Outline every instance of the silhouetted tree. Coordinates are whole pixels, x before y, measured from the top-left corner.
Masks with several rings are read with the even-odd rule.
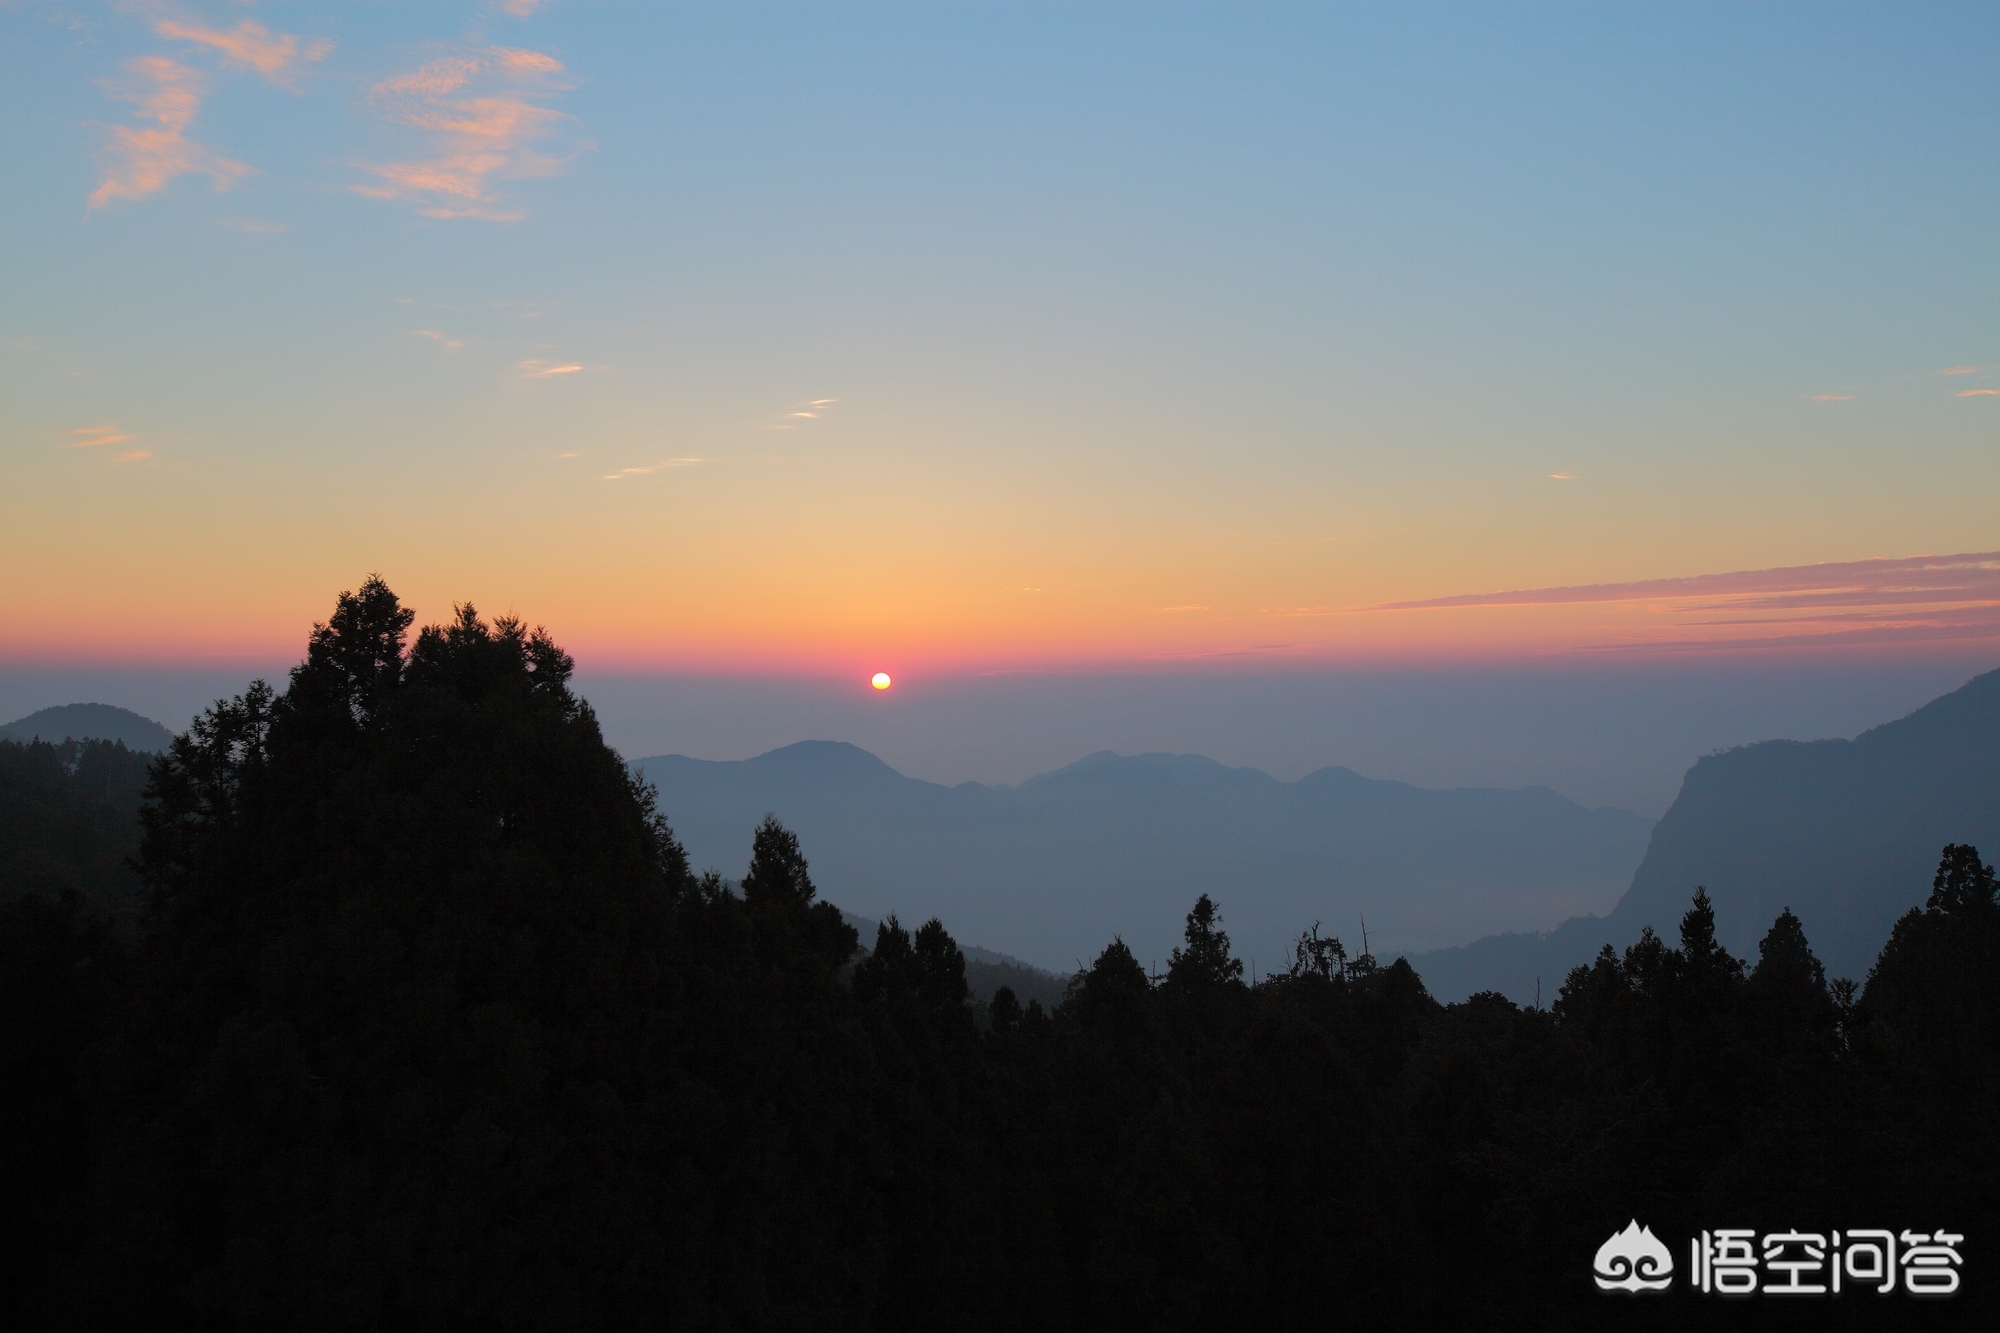
[[[991,1030],[997,1033],[1012,1032],[1020,1026],[1022,1018],[1022,1010],[1011,987],[1003,985],[996,990],[988,1006]]]
[[[1728,952],[1716,939],[1714,909],[1704,887],[1697,887],[1689,910],[1683,917],[1680,926],[1679,972],[1684,978],[1697,984],[1725,986],[1743,980],[1743,963]]]
[[[1142,996],[1150,992],[1150,985],[1144,969],[1119,936],[1115,937],[1086,970],[1078,974],[1071,987],[1072,994],[1078,994],[1087,1002],[1105,1002]]]
[[[1184,934],[1185,947],[1172,949],[1166,981],[1169,987],[1182,990],[1212,987],[1242,981],[1243,963],[1231,956],[1228,935],[1222,930],[1219,910],[1207,894],[1201,894],[1186,918]]]
[[[857,965],[852,980],[853,995],[862,1000],[879,1000],[914,994],[918,988],[918,966],[909,932],[901,926],[895,914],[891,914],[878,924],[875,942],[868,956]]]
[[[1897,923],[1869,975],[1859,1006],[1873,1048],[1921,1098],[1914,1112],[1933,1125],[1969,1113],[1988,1118],[2000,1093],[2000,910],[1996,910],[1994,873],[1970,844],[1945,847],[1926,907],[1908,911]]]
[[[1996,880],[1994,868],[1981,862],[1977,848],[1968,844],[1951,844],[1944,848],[1926,908],[1948,915],[1977,918],[1996,910]]]
[[[208,711],[154,768],[141,857],[153,909],[128,1030],[121,1034],[105,1097],[138,1113],[111,1138],[100,1170],[96,1232],[80,1253],[73,1298],[103,1323],[181,1303],[206,1318],[365,1319],[543,1322],[579,1281],[602,1292],[637,1240],[607,1222],[639,1197],[617,1183],[633,1112],[608,1108],[638,1091],[669,916],[685,885],[685,858],[583,703],[568,691],[569,661],[544,634],[505,617],[488,625],[468,606],[400,651],[409,617],[375,579],[319,628],[283,696],[261,685]],[[389,1242],[398,1226],[434,1238],[420,1251]]]
[[[1748,978],[1746,997],[1768,1037],[1803,1036],[1829,1037],[1838,1018],[1838,1010],[1828,988],[1825,969],[1808,944],[1801,921],[1787,907],[1779,914],[1759,946],[1759,962]]]
[[[817,892],[807,871],[807,862],[800,849],[797,836],[781,825],[773,814],[768,814],[754,832],[750,865],[740,884],[744,898],[749,903],[780,902],[803,905],[813,901]]]
[[[405,641],[415,613],[403,607],[379,575],[370,575],[357,592],[340,594],[328,622],[314,625],[305,662],[293,671],[286,699],[290,711],[309,715],[326,711],[345,714],[355,725],[365,726],[381,717],[384,706],[402,683]],[[566,658],[561,661],[560,676],[566,680],[570,667]]]
[[[1336,937],[1324,937],[1319,934],[1319,922],[1315,921],[1312,927],[1300,935],[1293,948],[1288,975],[1295,979],[1311,976],[1329,982],[1344,978],[1347,968],[1347,956],[1342,942]]]
[[[913,955],[916,971],[918,993],[926,1003],[941,1010],[953,1011],[963,1009],[968,999],[963,954],[938,918],[932,918],[919,928],[914,938]]]
[[[801,972],[808,987],[824,986],[851,961],[859,945],[858,936],[833,905],[815,901],[816,891],[796,835],[779,823],[775,816],[768,813],[753,833],[751,862],[741,883],[742,897],[758,924],[761,955],[777,974]]]

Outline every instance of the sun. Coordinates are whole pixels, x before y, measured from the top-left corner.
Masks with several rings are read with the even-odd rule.
[[[870,683],[876,691],[885,691],[891,687],[892,680],[889,674],[885,672],[877,672],[872,677]]]

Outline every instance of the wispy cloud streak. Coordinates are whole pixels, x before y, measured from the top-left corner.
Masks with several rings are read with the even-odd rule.
[[[297,35],[272,33],[261,24],[246,19],[232,30],[209,28],[172,19],[161,19],[154,24],[154,31],[162,37],[199,44],[220,52],[226,63],[254,70],[275,84],[288,85],[291,71],[299,61],[310,63],[322,60],[336,48],[329,39],[315,38],[302,42]]]
[[[2000,568],[2000,552],[1944,556],[1921,556],[1888,560],[1880,559],[1619,583],[1516,590],[1387,603],[1356,609],[1363,611],[1396,611],[1482,606],[1508,606],[1667,600],[1728,594],[1750,595],[1842,589],[1883,591],[1920,589],[1940,591],[1985,578]]]
[[[95,448],[130,442],[137,437],[111,425],[77,428],[65,433],[64,446],[70,448]]]
[[[206,92],[206,75],[165,56],[146,56],[127,63],[132,81],[108,85],[108,91],[135,104],[143,127],[111,126],[110,160],[100,182],[88,200],[91,208],[101,208],[114,199],[138,199],[157,192],[182,174],[207,174],[219,192],[254,172],[248,165],[225,158],[188,138],[186,132],[199,111]]]
[[[151,55],[126,63],[127,79],[104,85],[112,95],[135,103],[141,126],[112,126],[105,169],[88,205],[99,209],[114,199],[138,199],[158,192],[180,175],[207,174],[217,190],[224,190],[254,171],[248,165],[225,157],[188,137],[188,130],[207,96],[207,75],[165,55]],[[220,55],[224,66],[254,71],[273,84],[288,86],[300,64],[320,61],[335,49],[331,40],[271,32],[265,25],[246,19],[230,30],[168,16],[153,21],[154,34],[171,41],[185,42]]]
[[[654,464],[624,468],[602,477],[603,481],[618,481],[662,471],[698,465],[708,461],[704,458],[696,457],[684,457],[665,460]]]
[[[554,175],[562,169],[562,159],[536,151],[532,145],[551,136],[565,115],[539,103],[565,91],[564,67],[552,57],[531,51],[491,47],[473,53],[443,57],[373,86],[369,102],[389,122],[420,133],[430,145],[430,153],[410,160],[363,166],[376,180],[352,188],[368,197],[417,203],[423,216],[511,221],[525,217],[525,210],[502,201],[493,184],[501,180]]]
[[[1624,622],[1636,637],[1604,648],[1659,647],[1747,648],[1781,644],[1803,646],[1835,642],[1867,644],[2000,635],[2000,552],[1843,562],[1666,579],[1479,593],[1353,608],[1349,614],[1570,606],[1627,607],[1642,613],[1642,622]],[[1706,632],[1753,626],[1791,629],[1792,633],[1751,638]]]
[[[838,401],[832,397],[806,401],[765,428],[772,430],[792,430],[804,422],[822,419]]]

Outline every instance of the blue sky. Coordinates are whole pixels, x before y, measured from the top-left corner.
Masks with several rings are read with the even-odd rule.
[[[335,591],[377,568],[429,617],[463,597],[545,621],[580,652],[633,669],[831,673],[1135,666],[1184,657],[1496,659],[1652,640],[1638,609],[1367,617],[1354,608],[1507,589],[1606,584],[2000,548],[2000,264],[1995,261],[1998,12],[1991,6],[666,6],[539,4],[0,5],[0,137],[12,186],[0,202],[0,480],[14,507],[4,554],[41,576],[0,594],[0,655],[37,661],[256,656],[294,643]],[[1974,562],[1980,590],[1880,634],[1995,638],[1992,563]],[[119,145],[153,130],[175,137],[165,180]]]

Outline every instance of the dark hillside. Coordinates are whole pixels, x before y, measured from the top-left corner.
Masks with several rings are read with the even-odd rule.
[[[81,703],[45,708],[18,720],[0,726],[0,738],[26,742],[37,739],[54,742],[66,739],[120,741],[130,749],[158,754],[166,752],[172,740],[172,733],[157,722],[124,708],[98,703]]]
[[[120,742],[97,740],[22,743],[0,739],[0,902],[34,893],[56,898],[65,890],[74,890],[96,911],[128,923],[135,915],[138,880],[126,863],[139,847],[138,813],[150,755],[129,750]]]

